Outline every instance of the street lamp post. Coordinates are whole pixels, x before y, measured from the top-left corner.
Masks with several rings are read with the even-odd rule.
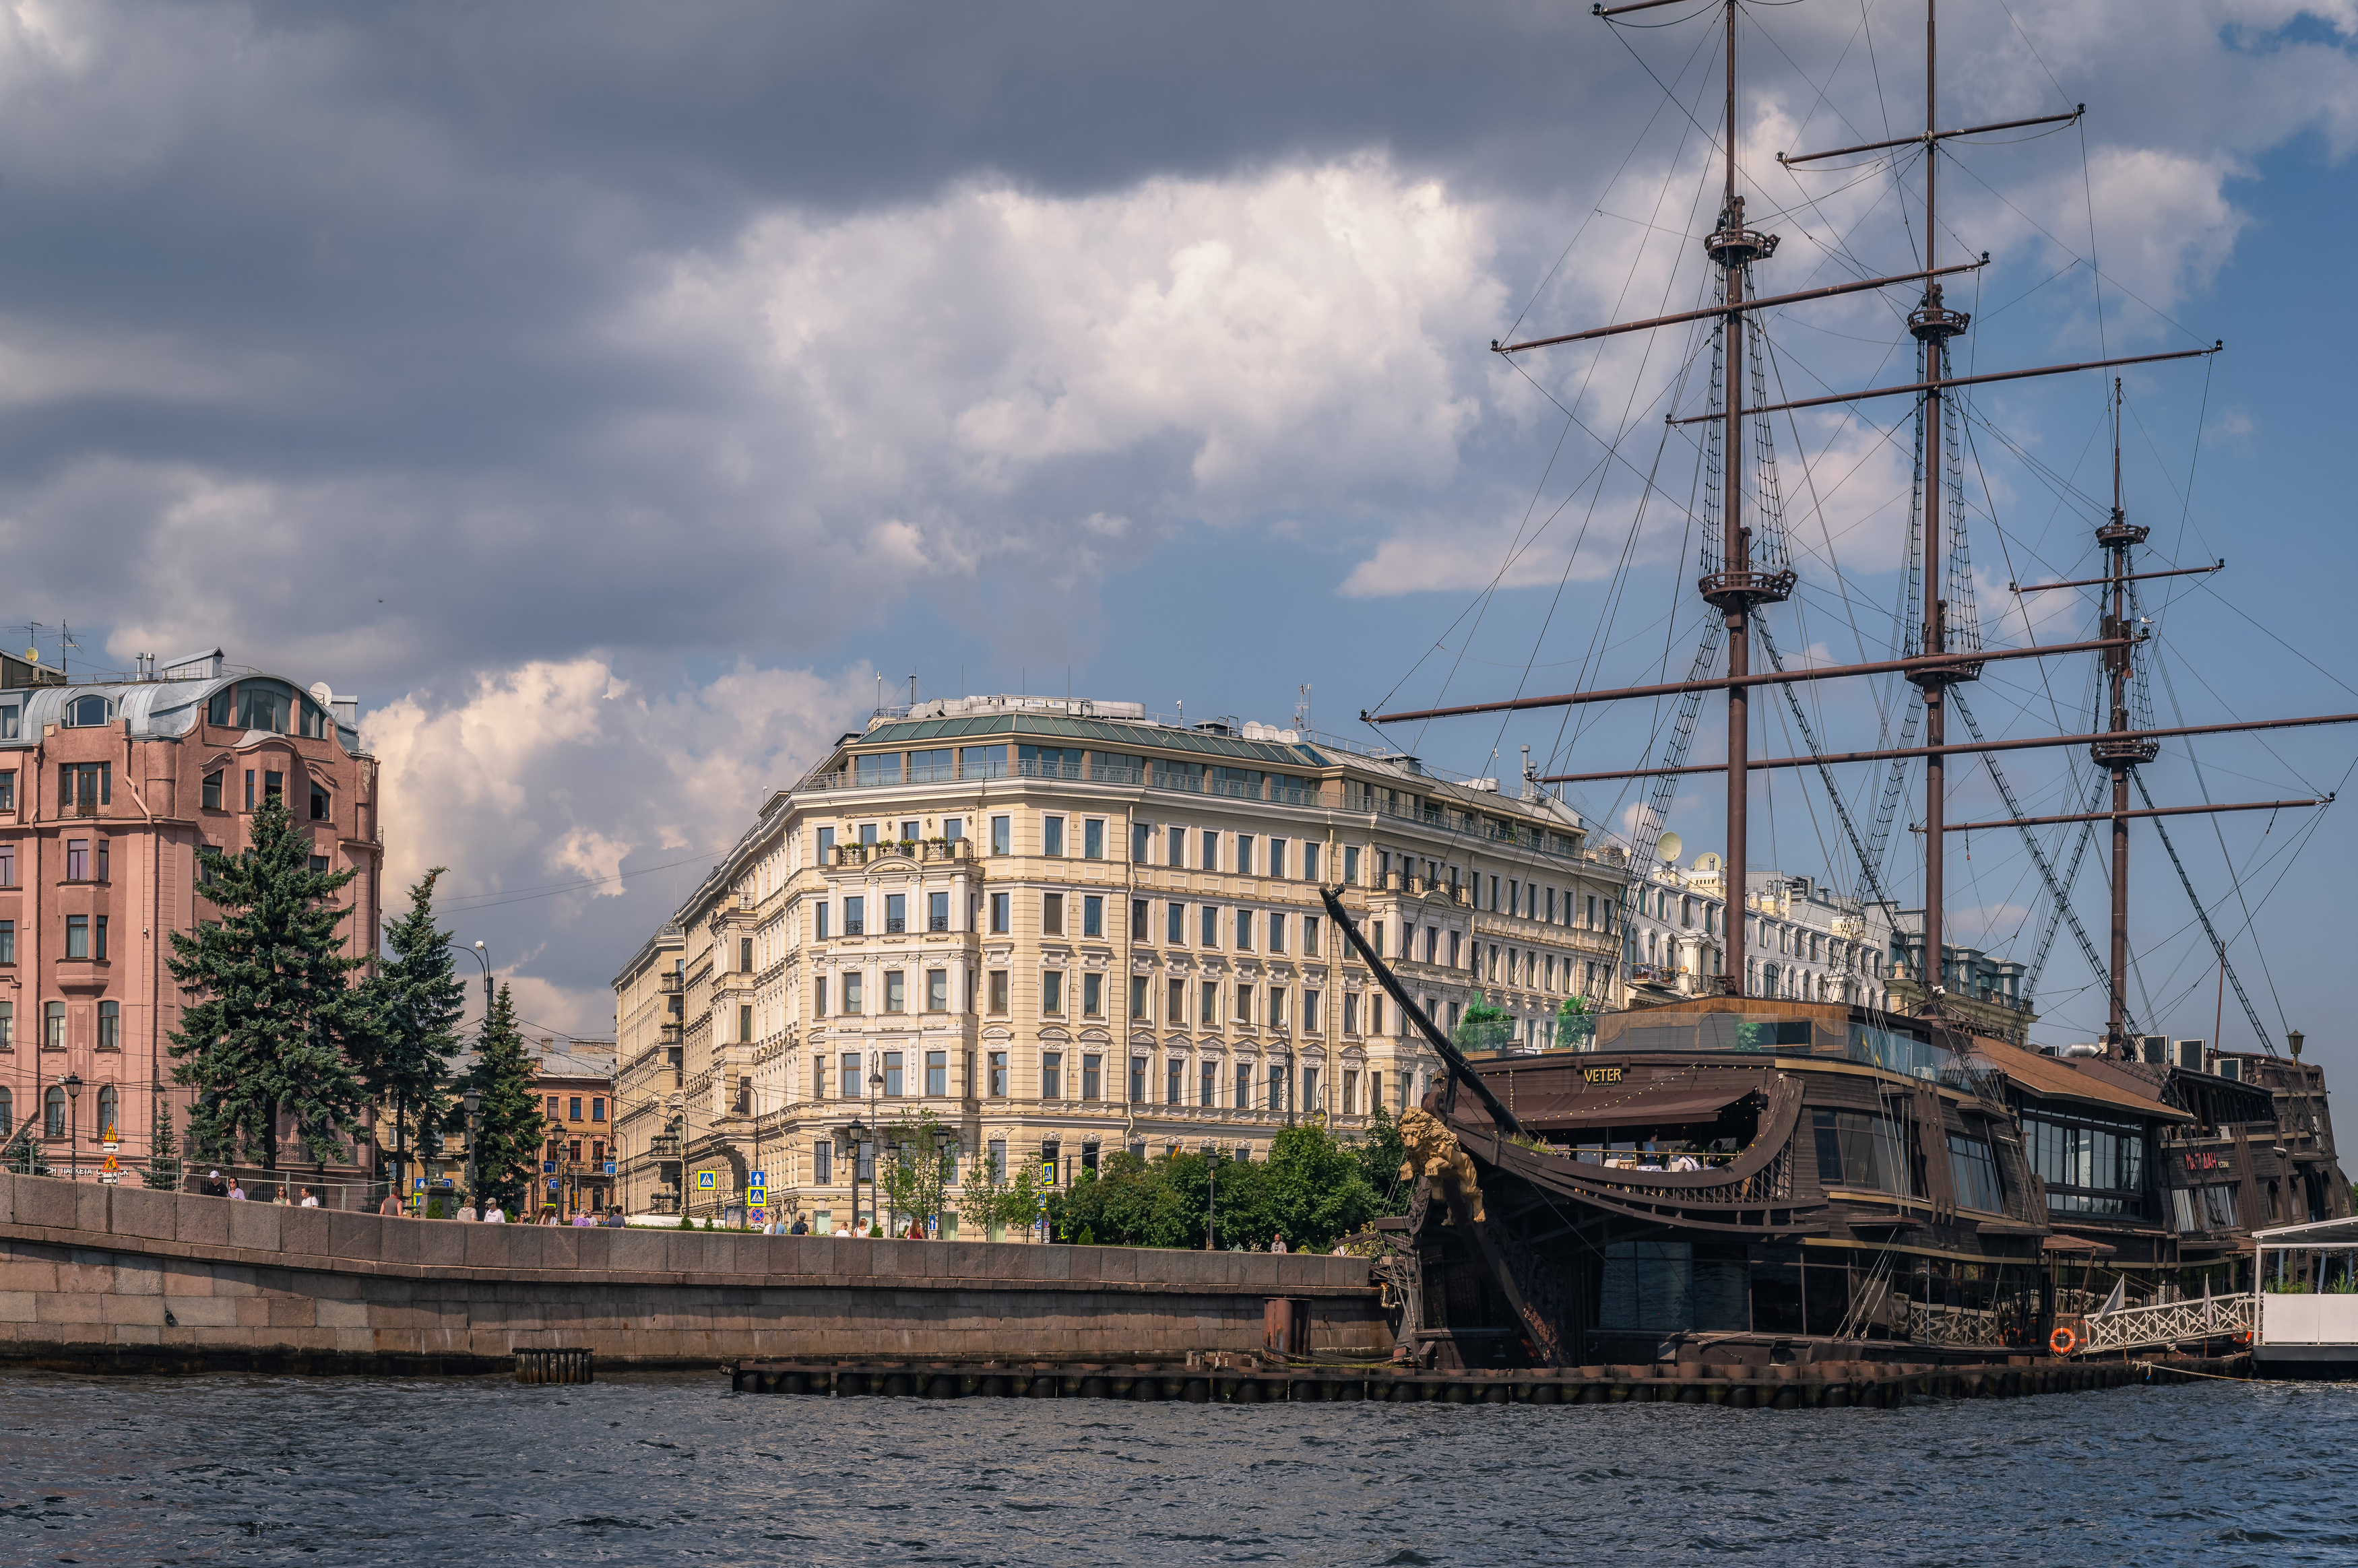
[[[879,1205],[879,1209],[871,1212],[871,1230],[883,1228],[881,1224],[881,1198],[878,1182],[879,1162],[882,1153],[881,1110],[881,1094],[885,1081],[880,1066],[873,1065],[876,1059],[871,1058],[871,1073],[868,1080],[871,1098],[871,1123],[874,1130],[869,1177],[871,1201]],[[858,1217],[855,1187],[855,1221]],[[855,1156],[855,1178],[857,1174],[857,1156]]]
[[[479,1166],[478,1162],[481,1098],[480,1092],[471,1087],[462,1094],[467,1130],[467,1203],[479,1206]]]
[[[69,1134],[69,1166],[68,1180],[79,1180],[78,1098],[82,1083],[78,1075],[70,1073],[61,1082],[69,1099],[70,1126]]]

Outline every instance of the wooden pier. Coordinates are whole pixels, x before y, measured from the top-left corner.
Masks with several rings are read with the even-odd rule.
[[[1681,1403],[1768,1409],[1890,1408],[1919,1399],[2009,1398],[2249,1375],[2245,1359],[2179,1357],[2134,1361],[2002,1363],[1962,1366],[1859,1361],[1768,1366],[1671,1363],[1554,1369],[1435,1372],[1406,1369],[1254,1363],[1192,1367],[1165,1364],[746,1363],[730,1369],[735,1392],[840,1397],[1090,1399],[1242,1404],[1379,1401],[1475,1404]]]

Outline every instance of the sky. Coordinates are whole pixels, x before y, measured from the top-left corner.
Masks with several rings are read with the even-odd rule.
[[[1376,743],[1360,712],[1676,677],[1693,655],[1702,434],[1662,416],[1700,410],[1708,342],[1687,328],[1503,357],[1489,343],[1692,307],[1718,195],[1716,7],[1669,6],[1616,27],[1567,3],[1054,5],[46,4],[0,5],[0,627],[92,668],[201,648],[359,697],[387,792],[388,893],[434,864],[456,934],[483,941],[529,1020],[555,1033],[611,1031],[611,979],[751,818],[883,699],[1029,689],[1293,723]],[[1933,234],[1952,303],[1976,317],[1956,353],[1975,371],[2229,345],[2219,355],[2125,370],[2123,497],[2156,569],[2229,559],[2223,573],[2147,584],[2158,721],[2358,710],[2333,584],[2351,580],[2336,257],[2349,249],[2358,0],[1946,0],[1940,121],[1956,126],[2088,109],[2079,123],[1949,143]],[[1917,153],[1784,167],[1775,154],[1907,135],[1923,119],[1922,0],[1803,0],[1745,11],[1737,162],[1752,222],[1780,234],[1761,293],[1920,268],[1926,227]],[[2091,600],[2008,585],[2089,575],[2111,484],[2103,375],[1976,388],[1959,445],[1966,576],[1991,645],[2089,636]],[[1796,597],[1769,623],[1795,661],[1889,657],[1911,479],[1903,400],[1799,412],[1772,425]],[[2170,834],[2268,1033],[2301,1027],[2349,1072],[2331,894],[2358,866],[2340,808],[2174,819]],[[1659,752],[1668,710],[1633,704],[1390,728],[1390,742],[1465,775],[1628,768]],[[2151,824],[2135,830],[2133,1006],[2142,1028],[2254,1044]],[[1782,398],[1913,379],[1898,287],[1771,313],[1762,382]],[[2146,773],[2162,804],[2323,796],[2358,763],[2358,727],[2173,744]],[[2029,961],[2049,908],[2017,837],[1952,843],[1950,918],[1961,937]],[[1823,788],[1794,773],[1755,786],[1755,866],[1861,885]],[[2084,659],[1991,665],[1967,701],[1997,734],[2082,728],[2093,687]],[[1863,749],[1900,722],[1905,687],[1812,682],[1794,688],[1827,745]],[[2093,1039],[2103,998],[2067,931],[2041,973],[2041,1040]],[[2026,811],[2073,810],[2065,756],[2020,752],[2003,765]],[[1698,774],[1670,807],[1689,854],[1720,847],[1721,784]],[[1921,795],[1895,818],[1884,881],[1912,903]],[[2006,815],[1985,771],[1952,769],[1951,819]],[[1637,794],[1613,784],[1567,791],[1604,830],[1627,828]],[[1756,704],[1755,752],[1804,750],[1782,697]],[[2101,845],[2074,883],[2074,907],[2100,945],[2107,898]],[[1850,767],[1837,784],[1867,833],[1882,780]],[[1722,754],[1714,701],[1692,757]]]

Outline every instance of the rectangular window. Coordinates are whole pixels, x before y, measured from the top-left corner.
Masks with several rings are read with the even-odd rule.
[[[1286,1027],[1287,1005],[1287,992],[1282,987],[1271,986],[1269,991],[1266,1022],[1271,1029],[1282,1031]]]
[[[1082,936],[1101,938],[1104,935],[1104,898],[1099,895],[1086,895],[1084,899]]]
[[[1202,1062],[1198,1087],[1199,1097],[1198,1105],[1204,1108],[1214,1108],[1217,1104],[1217,1097],[1218,1067],[1217,1062],[1206,1060]]]
[[[1320,938],[1320,917],[1313,915],[1303,915],[1302,922],[1301,952],[1307,957],[1316,957],[1321,956]]]
[[[243,789],[244,809],[250,812],[255,808],[255,770],[246,768],[243,772]]]
[[[1065,819],[1061,815],[1043,816],[1042,853],[1046,856],[1060,857],[1064,855],[1064,841]]]
[[[1011,818],[1006,816],[995,816],[990,818],[990,853],[996,856],[1002,856],[1011,853]]]
[[[13,1049],[14,1001],[0,1001],[0,1049]],[[0,1116],[0,1128],[5,1128],[5,1116]],[[5,1130],[0,1130],[0,1137],[5,1137]]]
[[[309,791],[309,819],[313,821],[329,821],[332,819],[332,808],[330,797],[325,790],[314,785]]]
[[[85,915],[68,915],[66,923],[66,937],[65,958],[87,960],[90,957],[90,942],[89,917]]]
[[[1064,1010],[1064,973],[1060,970],[1050,969],[1042,971],[1042,1012],[1048,1014],[1061,1014]]]
[[[1041,1098],[1047,1100],[1063,1099],[1062,1052],[1043,1052],[1041,1058]]]
[[[561,1120],[558,1097],[553,1095],[546,1097],[546,1116],[550,1121]]]
[[[1302,1070],[1300,1108],[1308,1113],[1320,1109],[1318,1096],[1319,1069],[1313,1067],[1305,1067]]]
[[[1103,1016],[1103,975],[1092,972],[1083,976],[1083,1016],[1094,1018]]]
[[[1219,987],[1217,981],[1200,981],[1200,998],[1199,1023],[1206,1026],[1217,1026],[1219,1020]]]
[[[1359,999],[1355,993],[1346,992],[1342,1000],[1342,1031],[1347,1036],[1358,1034],[1358,1006]]]
[[[753,1027],[753,1007],[750,1004],[741,1004],[739,1011],[739,1027],[738,1043],[752,1043],[754,1037]]]
[[[1252,1021],[1254,987],[1239,983],[1234,989],[1235,1020],[1239,1024],[1250,1024]]]
[[[1321,1005],[1324,992],[1314,989],[1305,989],[1303,994],[1302,1026],[1304,1032],[1314,1035],[1321,1033]]]
[[[1921,1184],[1909,1141],[1893,1119],[1879,1114],[1821,1109],[1812,1113],[1822,1184],[1920,1196]]]
[[[905,1011],[905,991],[904,970],[890,969],[883,973],[883,1011],[889,1014],[898,1014]]]
[[[606,1099],[602,1097],[592,1098],[590,1120],[594,1123],[603,1123],[606,1119]]]
[[[1167,981],[1164,1022],[1171,1029],[1184,1028],[1187,1013],[1184,980],[1174,979]]]
[[[68,881],[84,881],[90,880],[90,866],[89,839],[70,838],[66,841],[65,870]]]
[[[1343,881],[1348,885],[1357,885],[1359,880],[1360,848],[1357,846],[1346,846],[1343,850],[1344,869]]]
[[[1006,892],[995,892],[990,895],[990,929],[992,934],[1007,934],[1010,930],[1011,895]]]
[[[0,965],[12,965],[16,963],[16,923],[13,919],[0,920]]]
[[[854,1100],[864,1098],[865,1089],[860,1078],[860,1058],[859,1053],[843,1053],[840,1057],[839,1094],[842,1098]]]
[[[277,771],[265,770],[264,773],[264,797],[265,801],[282,798],[284,795],[284,774]]]
[[[1130,860],[1137,864],[1146,864],[1149,860],[1152,833],[1152,826],[1143,822],[1132,821],[1130,828]]]
[[[1184,905],[1174,902],[1166,905],[1166,942],[1172,946],[1184,945],[1185,941]]]
[[[817,829],[817,862],[821,867],[831,863],[833,850],[835,847],[837,831],[834,827],[823,827]]]
[[[831,1141],[815,1141],[812,1147],[812,1170],[814,1185],[824,1186],[831,1184],[834,1147]]]
[[[943,818],[942,826],[943,829],[942,836],[946,842],[958,842],[964,838],[963,817],[951,816]]]
[[[1185,1065],[1183,1060],[1172,1057],[1166,1064],[1166,1104],[1174,1107],[1184,1105]]]
[[[1240,833],[1236,836],[1236,858],[1233,870],[1238,874],[1249,875],[1253,874],[1254,863],[1254,843],[1253,835]]]
[[[928,900],[927,930],[936,933],[947,933],[950,929],[950,894],[946,892],[935,892],[926,895]]]
[[[1288,843],[1285,838],[1273,837],[1268,840],[1265,874],[1272,878],[1284,878]]]
[[[822,941],[828,939],[830,935],[830,905],[822,903],[815,906],[816,938]]]
[[[581,1097],[569,1097],[568,1115],[568,1119],[578,1121],[581,1119],[582,1103]]]
[[[848,937],[863,935],[865,925],[865,896],[848,896],[844,902],[844,935]]]
[[[1167,831],[1167,863],[1170,868],[1176,869],[1184,867],[1185,860],[1186,829],[1179,827],[1170,827]]]
[[[879,841],[879,826],[874,823],[860,824],[858,829],[858,840],[862,847],[875,847]]]
[[[1007,752],[1004,745],[958,748],[960,777],[969,781],[1007,777]]]
[[[1217,871],[1218,868],[1218,847],[1221,835],[1216,830],[1206,829],[1200,833],[1200,860],[1198,869],[1208,871]]]
[[[1342,1076],[1342,1115],[1357,1115],[1358,1072],[1355,1069],[1346,1068]]]
[[[882,1053],[882,1067],[883,1084],[881,1091],[885,1098],[901,1098],[904,1090],[903,1065],[903,1053],[896,1051]]]
[[[65,1049],[65,1009],[62,1001],[50,1001],[44,1004],[44,1044],[47,1049],[60,1050]],[[65,1130],[60,1127],[55,1130],[60,1133]]]
[[[1089,1052],[1081,1056],[1081,1098],[1084,1101],[1094,1102],[1102,1098],[1102,1055]]]
[[[930,1012],[945,1012],[948,1011],[949,995],[948,972],[945,969],[930,969],[925,972],[925,1010]]]
[[[988,974],[988,1010],[991,1014],[1003,1015],[1010,1011],[1010,986],[1009,970],[993,970]]]
[[[1042,906],[1042,935],[1060,935],[1064,934],[1064,897],[1062,893],[1050,892],[1043,894]]]
[[[1987,1141],[1952,1132],[1947,1136],[1952,1178],[1960,1207],[1992,1213],[2004,1213],[2002,1188],[1991,1148]]]
[[[889,893],[884,896],[885,933],[891,935],[902,935],[907,933],[906,895],[903,893]]]
[[[1130,1011],[1131,1019],[1138,1022],[1146,1022],[1148,1006],[1148,977],[1134,974],[1130,979]]]
[[[1129,1093],[1129,1102],[1134,1104],[1147,1104],[1147,1090],[1149,1061],[1144,1057],[1132,1057],[1130,1061]]]
[[[754,943],[752,937],[741,937],[739,943],[739,960],[738,968],[741,973],[751,973],[754,968]]]
[[[946,1066],[946,1052],[936,1050],[925,1053],[925,1095],[929,1098],[945,1098],[947,1093]]]
[[[1008,1093],[1008,1053],[1004,1051],[989,1052],[987,1064],[989,1094],[993,1098],[1005,1098]]]
[[[1235,1068],[1233,1109],[1249,1111],[1253,1106],[1253,1072],[1250,1064],[1239,1062]]]
[[[1149,901],[1142,899],[1132,899],[1130,905],[1129,934],[1133,940],[1142,943],[1152,942],[1151,917],[1151,906]]]
[[[203,776],[201,790],[201,802],[204,809],[218,810],[222,809],[222,771],[217,770]]]
[[[1083,859],[1092,860],[1104,859],[1105,822],[1101,819],[1085,819],[1083,827]]]
[[[842,1002],[841,1012],[846,1015],[857,1015],[863,1011],[862,976],[859,971],[843,974],[841,993]]]
[[[1237,951],[1243,952],[1252,951],[1254,915],[1252,911],[1240,909],[1236,912],[1235,929],[1235,946]]]
[[[1302,860],[1301,879],[1314,882],[1319,880],[1322,846],[1315,841],[1304,841],[1301,847]]]
[[[1282,912],[1271,912],[1267,918],[1267,950],[1271,953],[1283,953],[1286,949],[1286,928],[1287,917]]]
[[[1217,947],[1218,944],[1218,911],[1215,906],[1206,905],[1200,907],[1200,945],[1207,948]]]

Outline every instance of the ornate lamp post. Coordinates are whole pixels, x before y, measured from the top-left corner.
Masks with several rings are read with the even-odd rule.
[[[77,1074],[70,1074],[60,1081],[68,1095],[70,1121],[69,1133],[69,1165],[68,1180],[79,1180],[78,1097],[83,1083]]]

